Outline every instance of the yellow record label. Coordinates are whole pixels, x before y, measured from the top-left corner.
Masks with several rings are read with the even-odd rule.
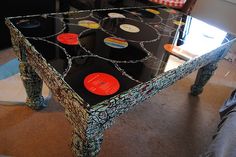
[[[179,26],[185,25],[185,23],[181,21],[173,20],[173,23]]]
[[[144,9],[147,11],[152,13],[156,15],[160,14],[160,12],[156,10],[152,9]]]
[[[101,26],[99,24],[93,21],[87,20],[81,20],[83,21],[79,21],[78,24],[80,26],[92,29],[97,29]]]

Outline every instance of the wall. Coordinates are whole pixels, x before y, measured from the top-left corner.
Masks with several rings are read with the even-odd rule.
[[[55,12],[55,0],[42,0],[38,1],[28,0],[23,0],[17,1],[11,0],[7,0],[5,1],[1,1],[0,8],[0,50],[4,48],[7,48],[11,46],[9,30],[8,29],[5,25],[5,17],[14,16],[24,15],[33,14],[43,13],[50,12]]]
[[[222,29],[226,31],[235,33],[236,34],[236,10],[236,4],[231,3],[223,0],[197,0],[197,2],[194,9],[193,8],[192,16],[207,22]]]

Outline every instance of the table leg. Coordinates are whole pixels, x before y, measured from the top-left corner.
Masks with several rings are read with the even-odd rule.
[[[217,68],[217,62],[214,62],[209,64],[205,66],[204,66],[198,70],[198,72],[194,85],[192,85],[191,90],[191,95],[196,96],[202,93],[204,85],[206,84],[213,74],[214,72]]]
[[[21,78],[22,80],[27,94],[26,105],[33,109],[38,110],[43,108],[47,106],[42,95],[42,87],[43,83],[42,81],[36,73],[32,68],[27,62],[23,62],[21,61],[19,65],[20,72]]]
[[[86,135],[86,139],[82,138],[81,139],[81,134],[75,131],[73,132],[72,141],[72,150],[74,153],[76,157],[96,157],[98,154],[100,150],[103,139],[103,132],[99,133],[94,136],[92,136]]]

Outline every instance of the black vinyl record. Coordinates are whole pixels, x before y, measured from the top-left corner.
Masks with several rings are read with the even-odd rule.
[[[159,36],[159,34],[157,30],[156,30],[151,26],[150,25],[143,22],[137,21],[132,19],[124,18],[109,18],[102,20],[101,25],[102,28],[108,33],[118,37],[126,39],[128,41],[132,41],[137,42],[154,40],[158,38]]]
[[[28,17],[19,19],[15,19],[13,20],[16,26],[18,26],[18,29],[27,37],[45,37],[49,36],[54,35],[63,30],[64,28],[64,23],[60,20],[58,18],[46,17],[42,16],[38,16],[36,17]]]
[[[140,60],[148,56],[147,55],[147,54],[141,47],[138,43],[126,42],[128,43],[127,47],[121,48],[116,48],[109,46],[105,43],[107,38],[111,37],[106,33],[101,30],[89,30],[80,35],[79,40],[82,47],[91,53],[107,59],[109,60],[122,61],[128,61],[133,60],[131,61]]]
[[[80,57],[78,58],[73,59],[71,68],[67,75],[65,76],[65,80],[73,89],[76,92],[81,96],[81,98],[91,105],[94,105],[122,92],[127,90],[131,88],[137,84],[138,83],[130,79],[121,73],[113,64],[108,61],[103,60],[96,57]],[[95,73],[101,73],[109,75],[115,78],[119,83],[119,89],[115,92],[113,94],[107,95],[103,95],[103,96],[95,94],[88,90],[85,86],[84,82],[86,78],[87,77],[92,74],[94,74]]]

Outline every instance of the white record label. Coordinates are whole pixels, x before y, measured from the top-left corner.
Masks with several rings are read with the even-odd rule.
[[[112,13],[108,13],[108,16],[111,18],[125,18],[125,16],[119,13],[111,12]]]
[[[137,33],[140,32],[140,29],[136,26],[129,24],[121,24],[120,27],[121,29],[127,32],[133,33]]]

